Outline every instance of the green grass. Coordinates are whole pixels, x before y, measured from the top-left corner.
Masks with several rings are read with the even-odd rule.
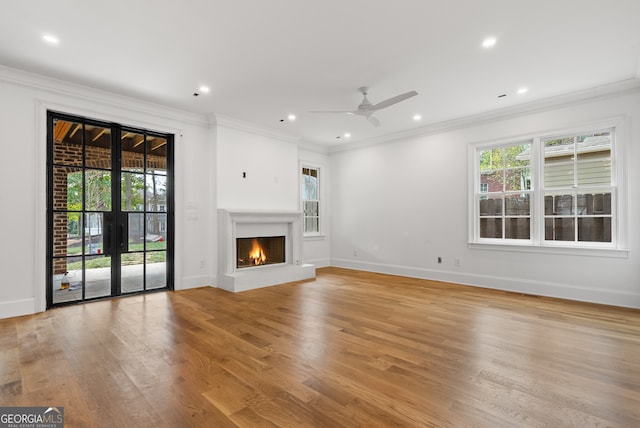
[[[146,242],[146,250],[166,250],[166,242]],[[82,245],[75,245],[77,246],[67,247],[67,256],[82,255]],[[144,244],[140,243],[132,244],[134,243],[129,243],[129,252],[142,251],[144,250]],[[103,252],[103,247],[102,243],[98,243],[98,247],[101,253]]]
[[[85,262],[85,269],[91,269],[109,267],[111,266],[111,256],[91,256],[91,258],[87,258]],[[142,264],[144,261],[144,253],[140,252],[138,253],[128,253],[122,254],[121,261],[121,265],[124,266]],[[147,263],[157,263],[166,262],[166,251],[147,252]],[[78,261],[67,264],[67,270],[78,270],[82,269],[82,261]],[[147,247],[148,251],[150,249],[148,245]]]

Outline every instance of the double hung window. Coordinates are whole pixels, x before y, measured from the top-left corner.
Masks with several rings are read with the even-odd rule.
[[[471,241],[478,243],[496,243],[541,246],[560,246],[617,248],[617,227],[620,222],[616,198],[618,194],[615,155],[615,127],[531,137],[526,140],[494,144],[484,144],[473,146],[473,200]]]
[[[304,235],[316,235],[320,234],[320,187],[319,178],[320,172],[318,168],[302,166],[302,181],[301,185],[302,195],[301,194],[304,220]]]

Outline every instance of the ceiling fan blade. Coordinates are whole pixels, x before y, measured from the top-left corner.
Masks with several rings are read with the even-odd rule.
[[[354,112],[352,111],[308,111],[308,113],[319,113],[323,114],[328,113],[349,114],[354,114]]]
[[[379,119],[374,116],[370,115],[371,116],[367,116],[368,121],[375,127],[379,127],[380,126],[380,122]]]
[[[390,106],[405,100],[419,94],[415,91],[410,91],[405,93],[392,97],[386,100],[380,102],[372,106],[370,110],[379,110]]]

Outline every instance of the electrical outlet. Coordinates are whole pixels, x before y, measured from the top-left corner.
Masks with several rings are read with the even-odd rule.
[[[460,267],[461,266],[461,262],[460,258],[455,258],[454,260],[454,264],[456,267]]]
[[[357,257],[358,256],[358,252],[357,250],[353,250],[353,256]]]
[[[442,259],[439,255],[437,258],[437,262],[438,264],[442,263]]]
[[[205,266],[205,262],[204,260],[200,260],[200,268],[204,268]]]

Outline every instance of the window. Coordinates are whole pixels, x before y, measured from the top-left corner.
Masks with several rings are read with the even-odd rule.
[[[302,169],[302,182],[301,186],[302,192],[302,203],[304,219],[304,234],[320,234],[320,200],[319,177],[319,169],[311,167],[303,166]]]
[[[612,148],[612,132],[607,130],[598,132],[547,138],[541,141],[544,155],[544,208],[545,228],[544,239],[548,241],[589,242],[612,242],[612,197],[613,193],[611,152]]]
[[[531,143],[490,148],[480,151],[479,159],[480,175],[480,194],[478,198],[479,212],[480,238],[515,239],[530,239],[531,172],[530,155]]]
[[[475,146],[473,160],[474,179],[472,240],[479,243],[503,243],[533,245],[616,248],[616,225],[620,223],[616,216],[617,174],[614,159],[615,127],[579,132],[558,133],[550,136],[539,136],[523,141],[500,144],[484,144]]]

